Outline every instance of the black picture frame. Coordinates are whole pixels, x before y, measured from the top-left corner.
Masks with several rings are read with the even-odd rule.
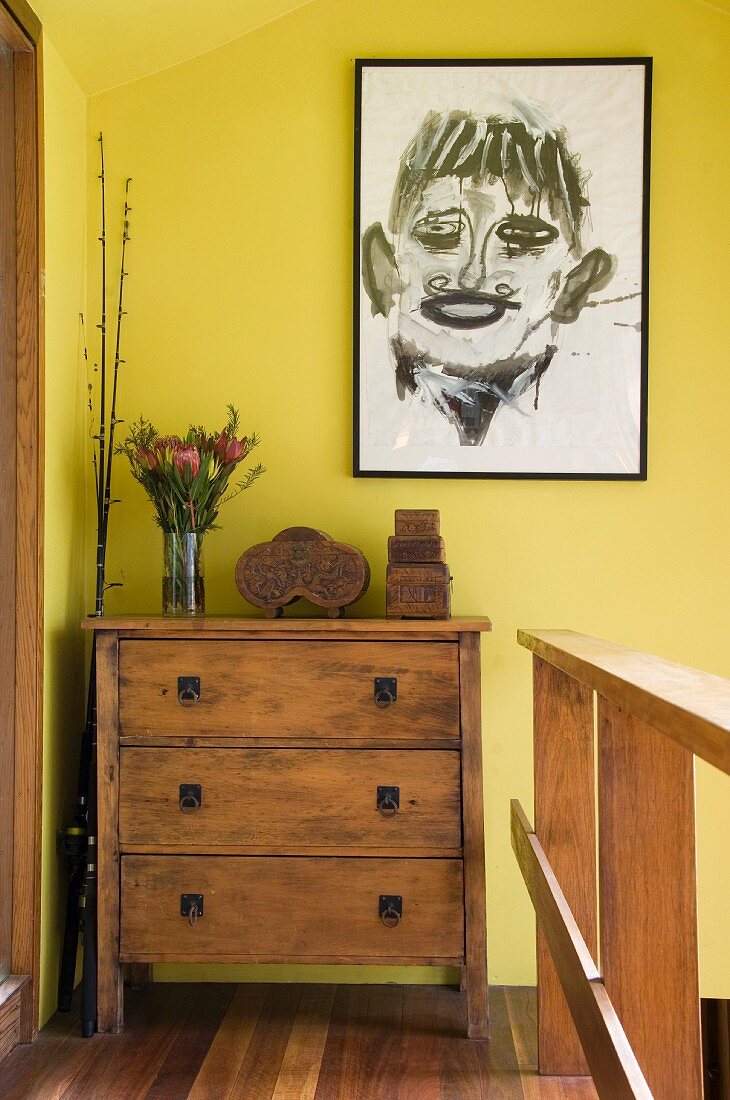
[[[644,481],[647,477],[649,262],[650,165],[651,161],[651,117],[653,58],[646,56],[632,57],[586,58],[553,58],[437,59],[360,58],[355,60],[353,302],[353,476],[382,478],[491,479],[585,481]],[[525,68],[558,66],[635,66],[643,70],[642,155],[640,317],[640,389],[636,469],[610,471],[516,470],[393,469],[373,468],[362,460],[361,405],[363,366],[361,353],[362,233],[362,133],[363,75],[367,69],[443,67]]]

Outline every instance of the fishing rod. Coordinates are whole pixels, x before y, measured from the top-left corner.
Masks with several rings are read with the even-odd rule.
[[[116,409],[118,386],[119,367],[126,361],[120,358],[122,319],[126,312],[123,307],[124,283],[128,273],[125,266],[126,256],[126,246],[129,239],[129,215],[131,208],[128,201],[131,178],[127,178],[125,188],[118,302],[116,325],[113,385],[110,416],[109,451],[104,489],[102,550],[105,562],[109,513],[111,504],[119,502],[111,499],[112,462],[116,425],[122,422],[117,419]]]
[[[61,1012],[70,1010],[75,978],[79,931],[83,937],[81,996],[81,1035],[89,1038],[96,1030],[97,1008],[97,796],[96,631],[93,635],[85,722],[81,742],[76,808],[72,824],[58,834],[58,848],[68,859],[70,876],[62,952],[59,973],[58,1007]],[[106,583],[106,556],[110,507],[115,501],[111,498],[112,468],[117,411],[119,368],[124,362],[120,355],[125,277],[126,245],[129,239],[129,178],[125,187],[123,223],[112,393],[107,424],[107,319],[106,184],[103,137],[100,133],[101,231],[100,240],[102,256],[101,271],[102,295],[100,333],[99,425],[97,434],[92,434],[93,445],[92,460],[95,476],[97,527],[95,582],[95,617],[103,617],[105,590],[116,585]],[[93,387],[89,384],[89,408],[93,416]],[[88,359],[84,336],[84,359]]]

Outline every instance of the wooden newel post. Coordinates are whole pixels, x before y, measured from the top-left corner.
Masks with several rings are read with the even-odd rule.
[[[599,772],[601,964],[606,990],[622,1023],[628,1039],[656,1100],[702,1100],[700,1009],[698,967],[694,806],[694,758],[689,751],[606,699],[599,696]]]
[[[596,959],[597,929],[594,728],[593,691],[534,654],[533,660],[534,710],[535,830],[591,954]],[[537,945],[538,992],[538,1067],[541,1074],[565,1076],[587,1075],[589,1071],[556,973],[542,933],[538,928]]]

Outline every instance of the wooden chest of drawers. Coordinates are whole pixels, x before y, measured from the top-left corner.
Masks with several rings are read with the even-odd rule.
[[[479,642],[487,619],[445,621],[198,619],[88,619],[84,625],[97,630],[99,860],[99,1030],[114,1031],[123,1026],[121,964],[163,962],[321,962],[458,965],[468,992],[469,1036],[479,1038],[487,1034],[486,949]]]

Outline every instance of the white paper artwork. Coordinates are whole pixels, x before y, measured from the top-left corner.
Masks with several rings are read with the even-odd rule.
[[[359,475],[614,478],[645,478],[646,300],[649,58],[605,61],[517,62],[359,62],[356,179],[355,472]]]

